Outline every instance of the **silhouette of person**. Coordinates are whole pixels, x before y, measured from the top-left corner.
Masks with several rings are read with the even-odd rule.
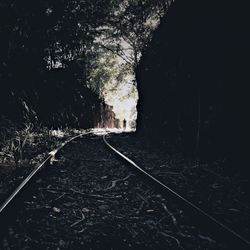
[[[123,130],[126,130],[126,126],[127,122],[125,118],[124,117],[123,124]]]

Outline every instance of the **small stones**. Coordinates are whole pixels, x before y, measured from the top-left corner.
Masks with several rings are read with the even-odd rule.
[[[59,208],[55,207],[53,207],[53,211],[56,213],[60,213],[61,211]]]
[[[99,208],[100,210],[105,211],[109,209],[109,206],[107,205],[103,205],[105,204],[99,206]]]
[[[61,247],[65,247],[65,245],[66,245],[64,240],[60,239],[58,245]]]
[[[83,208],[80,210],[84,213],[87,213],[91,211],[87,208]]]
[[[153,213],[155,211],[153,209],[149,209],[145,211],[148,213]]]

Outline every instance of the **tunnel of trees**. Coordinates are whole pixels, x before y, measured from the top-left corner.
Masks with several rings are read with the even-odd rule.
[[[117,74],[116,80],[122,78],[124,72],[136,73],[139,96],[137,128],[138,132],[153,140],[170,145],[190,156],[196,156],[206,159],[231,155],[231,165],[247,166],[247,157],[246,136],[248,128],[247,124],[249,100],[247,88],[249,53],[249,7],[247,1],[184,0],[172,1],[165,0],[123,1],[101,0],[87,1],[75,0],[69,1],[59,0],[35,1],[27,0],[20,2],[16,1],[2,0],[0,4],[0,83],[0,109],[1,123],[5,118],[21,124],[26,121],[41,123],[50,127],[66,126],[86,128],[105,125],[100,117],[110,117],[118,124],[111,107],[105,104],[100,94],[106,82],[112,81],[112,75],[117,68],[109,69],[115,65],[114,54],[124,61],[121,74]],[[101,69],[99,60],[104,58],[103,51],[109,51]],[[128,48],[121,47],[126,40]],[[152,27],[159,25],[154,32]],[[131,54],[124,53],[129,49]]]
[[[245,1],[220,1],[180,0],[173,3],[167,14],[154,34],[151,43],[144,50],[137,72],[137,78],[140,97],[138,107],[139,116],[137,129],[155,141],[173,145],[183,151],[188,156],[197,156],[203,159],[212,159],[218,157],[228,157],[233,168],[246,169],[248,164],[247,155],[247,141],[246,136],[248,128],[247,121],[249,114],[248,80],[249,52],[249,4]]]
[[[167,12],[172,0],[128,0],[89,0],[85,1],[79,0],[67,1],[63,0],[53,1],[55,0],[37,1],[25,0],[21,2],[16,1],[2,0],[0,4],[0,83],[0,115],[2,119],[9,119],[18,124],[25,122],[35,122],[53,127],[66,126],[86,128],[101,124],[105,125],[105,121],[100,121],[100,117],[114,117],[112,107],[104,103],[103,93],[110,92],[110,96],[127,80],[125,75],[132,75],[133,80],[135,69],[139,62],[142,49],[151,38],[152,31],[162,16]],[[107,120],[106,124],[117,124],[117,119],[112,122]],[[133,81],[134,93],[136,88]]]
[[[67,126],[85,128],[93,127],[99,118],[104,105],[106,110],[110,110],[97,93],[87,87],[87,66],[90,59],[90,47],[95,37],[94,29],[106,22],[105,16],[111,11],[112,5],[108,1],[91,1],[87,2],[81,1],[34,1],[26,0],[21,2],[3,0],[0,4],[0,84],[0,111],[1,121],[10,120],[18,125],[27,122],[41,124],[54,128]]]

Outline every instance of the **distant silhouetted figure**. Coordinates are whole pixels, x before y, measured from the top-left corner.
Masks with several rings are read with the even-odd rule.
[[[127,122],[125,118],[124,117],[123,124],[123,130],[126,130],[126,126]]]

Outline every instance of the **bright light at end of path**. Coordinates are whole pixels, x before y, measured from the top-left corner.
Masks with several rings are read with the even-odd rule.
[[[118,99],[113,101],[114,109],[114,110],[118,115],[121,118],[126,118],[124,119],[129,120],[130,118],[130,114],[131,110],[135,107],[136,103],[134,99],[128,97],[128,98],[124,100],[120,100]]]
[[[105,96],[105,100],[108,104],[113,106],[113,110],[116,115],[116,118],[120,120],[120,124],[122,128],[122,123],[124,119],[126,120],[128,129],[135,128],[135,123],[137,116],[137,112],[136,107],[138,99],[138,93],[136,87],[132,82],[133,81],[127,81],[127,82],[120,85],[116,88],[111,91],[106,91]]]

